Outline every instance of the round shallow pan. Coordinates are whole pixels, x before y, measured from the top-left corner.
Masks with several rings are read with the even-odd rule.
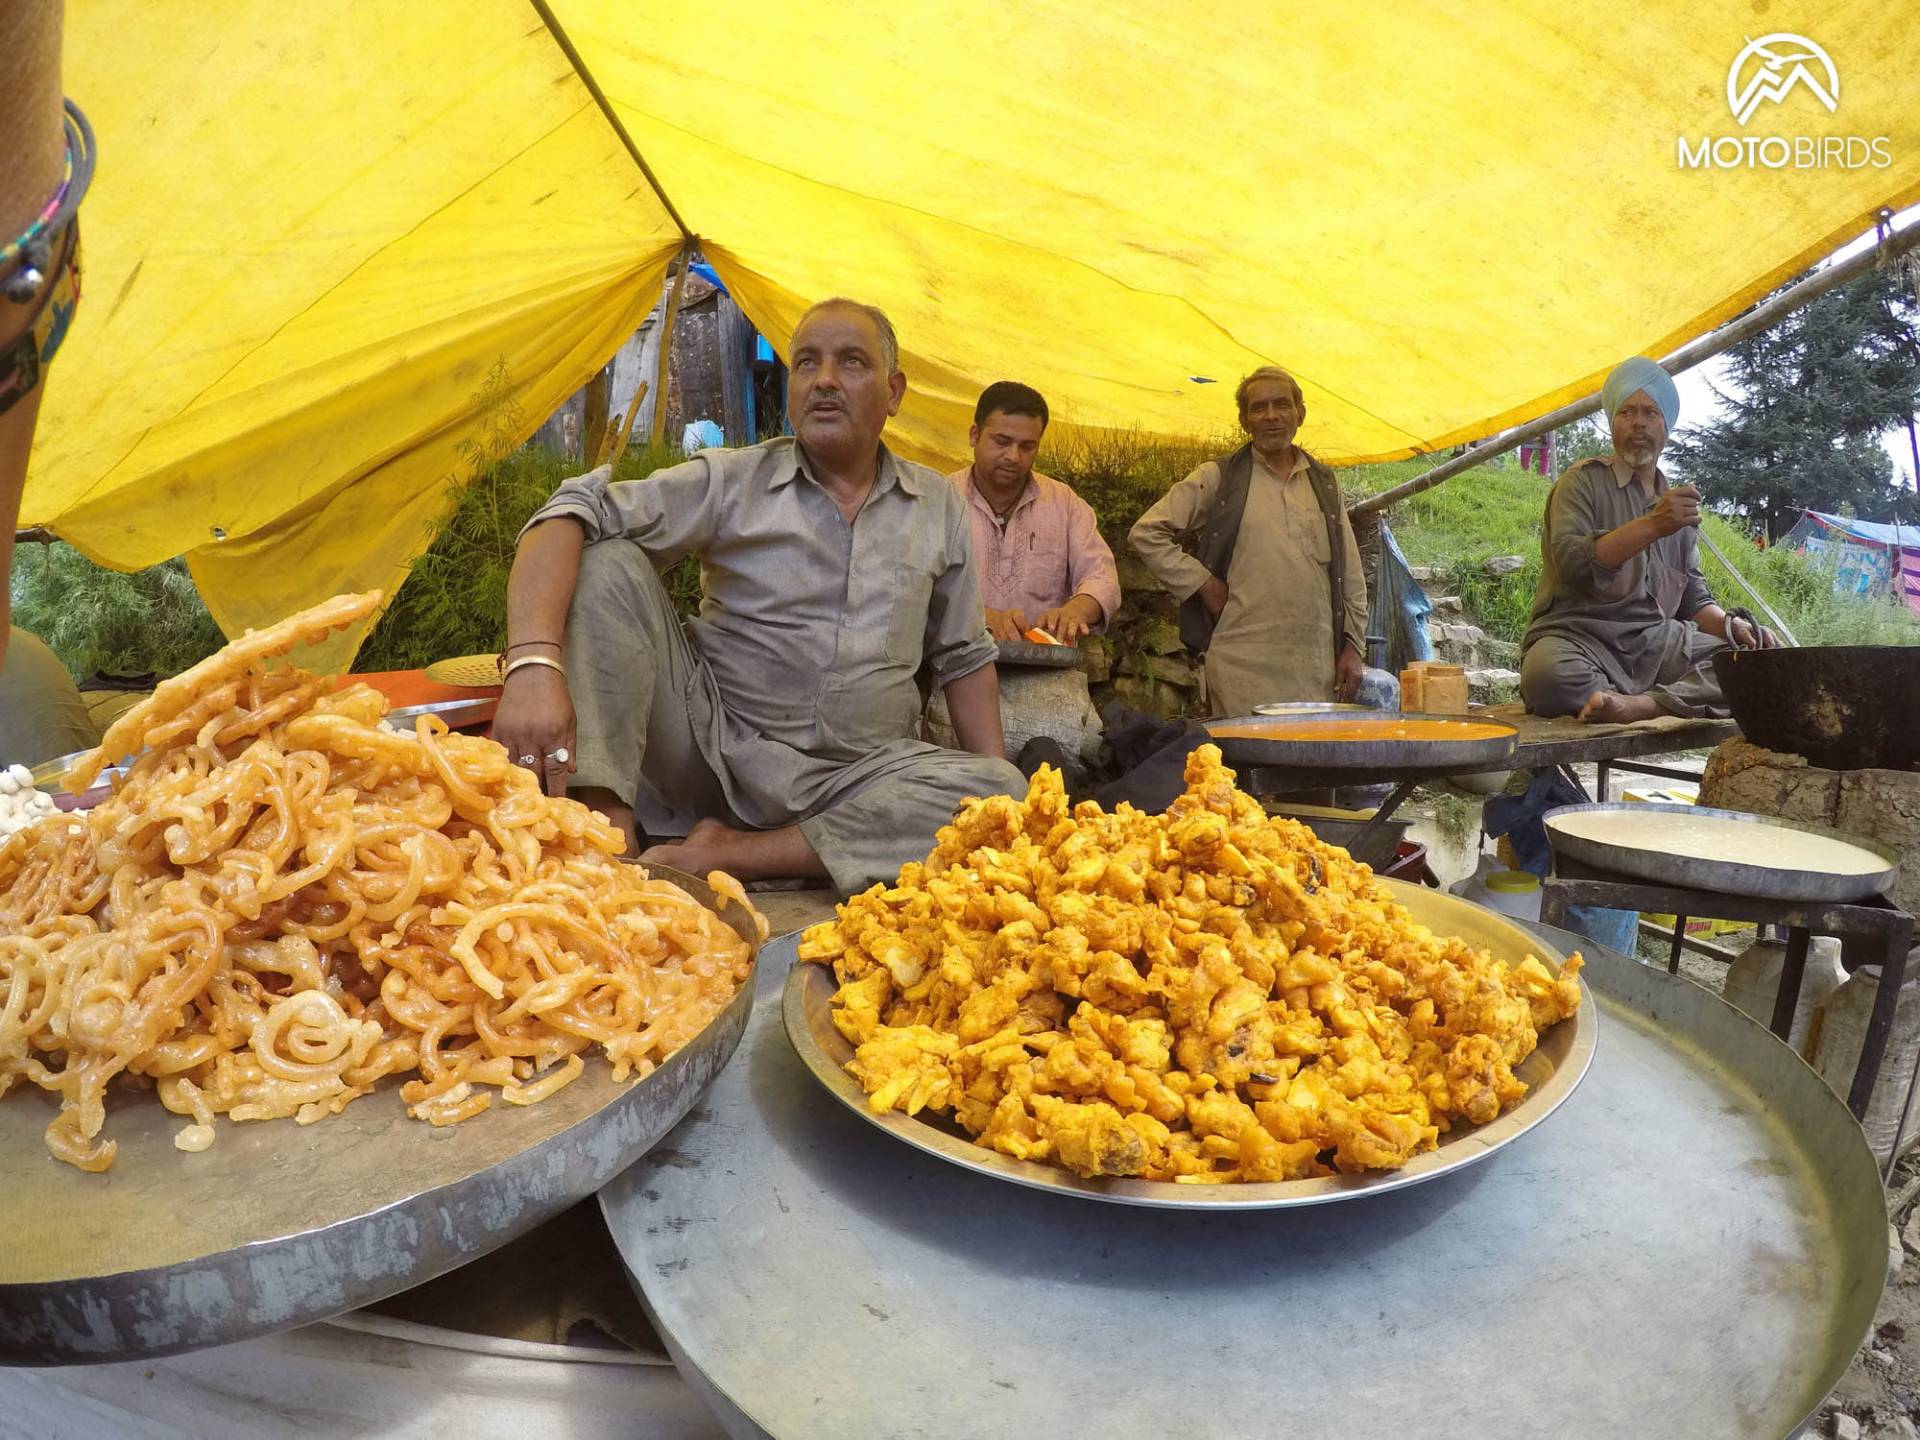
[[[1851,646],[1787,648],[1725,652],[1714,659],[1715,673],[1733,716],[1748,740],[1767,749],[1802,756],[1818,767],[1833,769],[1872,768],[1910,769],[1920,767],[1920,646]]]
[[[407,1289],[496,1248],[597,1190],[674,1126],[700,1098],[738,1044],[751,1012],[754,984],[751,972],[727,1009],[644,1080],[615,1082],[606,1060],[594,1055],[580,1078],[540,1104],[497,1106],[457,1126],[440,1129],[406,1117],[393,1078],[337,1115],[303,1127],[290,1120],[216,1124],[217,1142],[200,1155],[178,1152],[172,1138],[184,1122],[150,1095],[118,1094],[109,1105],[109,1130],[120,1147],[113,1168],[95,1176],[53,1160],[41,1135],[57,1108],[54,1097],[18,1088],[0,1101],[0,1185],[5,1195],[5,1242],[0,1245],[0,1363],[96,1362],[145,1358],[228,1343],[321,1319]],[[716,899],[701,880],[654,866],[711,908]],[[722,915],[752,946],[756,942],[749,918],[731,905]]]
[[[1512,725],[1475,716],[1443,714],[1408,714],[1370,710],[1359,713],[1336,711],[1274,717],[1258,715],[1205,722],[1227,763],[1235,765],[1357,770],[1488,765],[1511,757],[1518,732]],[[1439,722],[1491,732],[1466,738],[1410,738],[1401,730],[1406,722]],[[1285,738],[1221,732],[1231,729],[1256,731],[1284,727]],[[1309,732],[1324,727],[1337,727],[1342,738],[1318,738]]]
[[[1697,985],[1554,931],[1550,944],[1583,951],[1603,1034],[1587,1079],[1553,1119],[1487,1162],[1362,1203],[1206,1215],[1085,1203],[966,1171],[882,1135],[813,1084],[782,1030],[776,947],[762,953],[762,999],[737,1059],[679,1130],[600,1193],[610,1232],[679,1371],[709,1401],[728,1435],[834,1440],[853,1435],[1100,1436],[1105,1440],[1235,1440],[1277,1432],[1293,1437],[1526,1435],[1731,1440],[1797,1434],[1870,1333],[1887,1272],[1886,1195],[1860,1126],[1812,1070],[1761,1026]]]
[[[1690,805],[1607,802],[1564,806],[1548,811],[1543,818],[1552,850],[1581,864],[1657,884],[1784,901],[1852,902],[1880,894],[1894,881],[1901,857],[1880,842],[1813,824],[1741,812]],[[1885,869],[1873,873],[1840,874],[1789,868],[1768,861],[1779,859],[1781,832],[1801,832],[1853,845],[1885,860]],[[1679,824],[1692,817],[1738,822],[1751,850],[1714,859],[1680,856],[1660,847],[1657,828],[1664,822]],[[1555,821],[1590,812],[1629,813],[1648,826],[1646,844],[1628,844],[1571,834]]]
[[[1020,668],[1050,668],[1069,669],[1079,667],[1083,653],[1078,645],[1037,643],[1023,640],[1011,641],[996,641],[997,661],[999,665]]]
[[[914,1118],[898,1112],[874,1113],[861,1086],[845,1071],[855,1049],[831,1022],[831,999],[838,986],[829,966],[794,963],[783,995],[783,1016],[789,1040],[813,1077],[841,1104],[902,1143],[962,1167],[1013,1184],[1109,1203],[1183,1210],[1254,1210],[1357,1200],[1405,1188],[1467,1166],[1514,1142],[1553,1113],[1580,1084],[1594,1053],[1598,1021],[1592,998],[1583,987],[1580,1011],[1546,1031],[1534,1053],[1514,1071],[1531,1089],[1519,1104],[1484,1126],[1457,1124],[1432,1151],[1421,1154],[1401,1169],[1285,1182],[1196,1185],[1105,1177],[1089,1179],[1049,1164],[1017,1160],[978,1144],[956,1125],[927,1111]],[[1537,937],[1490,910],[1433,889],[1383,878],[1379,881],[1423,924],[1442,936],[1457,936],[1516,964],[1532,953],[1557,972],[1564,957]],[[767,948],[768,963],[784,963],[799,944],[796,936]]]

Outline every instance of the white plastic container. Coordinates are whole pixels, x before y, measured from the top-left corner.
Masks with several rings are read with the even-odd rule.
[[[1519,919],[1537,921],[1540,915],[1541,891],[1539,878],[1528,872],[1493,868],[1480,873],[1454,887],[1453,892],[1472,902]]]
[[[1819,1028],[1826,1006],[1848,977],[1841,963],[1841,945],[1836,937],[1818,936],[1812,938],[1787,1043],[1812,1063]],[[1722,997],[1762,1025],[1770,1027],[1784,965],[1786,941],[1761,938],[1747,948],[1732,963],[1723,986]]]
[[[1912,1148],[1917,1139],[1912,1113],[1903,1128],[1898,1123],[1920,1053],[1920,951],[1909,958],[1907,983],[1902,986],[1864,1127],[1875,1154],[1884,1162],[1890,1152],[1896,1127],[1903,1130],[1902,1151]],[[1843,1101],[1848,1097],[1880,981],[1879,966],[1861,966],[1840,986],[1828,1003],[1816,1037],[1814,1068]]]

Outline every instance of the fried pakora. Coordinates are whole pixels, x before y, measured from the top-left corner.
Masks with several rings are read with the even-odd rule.
[[[1023,800],[1005,796],[970,802],[940,834],[929,859],[851,899],[802,937],[800,959],[830,966],[837,978],[833,1022],[856,1051],[849,1067],[875,1110],[946,1114],[982,1145],[1017,1158],[1055,1163],[1078,1174],[1198,1183],[1275,1181],[1403,1166],[1457,1123],[1486,1123],[1527,1093],[1514,1071],[1535,1049],[1539,1033],[1579,1008],[1579,954],[1555,973],[1533,955],[1516,965],[1419,925],[1362,864],[1239,792],[1216,747],[1203,745],[1187,760],[1185,792],[1160,815],[1067,802],[1058,772],[1042,769]]]

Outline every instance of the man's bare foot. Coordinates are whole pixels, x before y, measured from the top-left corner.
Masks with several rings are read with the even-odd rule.
[[[699,819],[684,840],[649,847],[638,856],[642,864],[666,865],[701,877],[711,870],[721,870],[744,882],[779,877],[827,878],[827,872],[815,850],[795,825],[769,831],[736,829],[714,818]]]
[[[1624,695],[1602,689],[1592,695],[1578,714],[1577,720],[1587,723],[1630,723],[1655,717],[1664,713],[1650,695]]]

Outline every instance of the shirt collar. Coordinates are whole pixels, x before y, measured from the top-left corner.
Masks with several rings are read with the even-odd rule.
[[[878,462],[874,494],[881,493],[896,484],[907,494],[920,498],[926,493],[924,480],[915,471],[915,467],[898,460],[883,442],[878,446]],[[817,485],[818,481],[804,447],[795,437],[786,437],[793,463],[778,465],[769,481],[769,489],[780,489],[801,476]]]
[[[970,504],[976,506],[998,523],[1000,518],[975,482],[972,466],[970,463],[964,472],[965,491]],[[1036,503],[1040,495],[1039,475],[1037,471],[1030,473],[1028,482],[1020,495],[1006,513],[1009,521],[1014,514],[1031,504]]]
[[[1615,480],[1617,488],[1623,489],[1634,483],[1633,467],[1616,453],[1609,453],[1605,458]],[[1656,463],[1654,493],[1656,496],[1667,487],[1668,482],[1663,470]]]
[[[1309,462],[1305,451],[1297,443],[1294,447],[1294,459],[1293,464],[1287,476],[1281,477],[1278,472],[1258,451],[1254,451],[1254,458],[1259,465],[1277,478],[1289,479],[1307,469]]]

